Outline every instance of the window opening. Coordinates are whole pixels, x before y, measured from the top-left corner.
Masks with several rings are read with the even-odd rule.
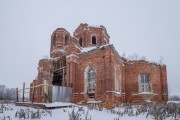
[[[92,38],[92,44],[96,44],[97,42],[96,35],[93,35]]]
[[[83,45],[82,41],[82,37],[79,38],[79,43],[82,48],[82,43]]]
[[[94,68],[90,68],[92,69],[89,69],[88,74],[88,90],[89,98],[94,98],[95,88],[95,72]]]
[[[114,81],[115,85],[115,91],[118,92],[120,91],[120,73],[119,69],[118,69],[115,67],[114,73],[115,71],[114,75],[115,73],[114,79],[115,77],[115,83]]]
[[[65,44],[66,46],[69,38],[69,37],[66,33],[65,38]]]
[[[141,92],[150,92],[150,88],[149,79],[149,75],[147,74],[142,74],[140,75],[141,83],[141,87],[140,85],[141,89]]]
[[[105,40],[104,42],[105,46],[107,44]]]

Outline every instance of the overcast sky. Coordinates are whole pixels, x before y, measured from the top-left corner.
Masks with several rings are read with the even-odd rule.
[[[167,65],[167,72],[170,94],[176,94],[180,95],[180,17],[180,0],[88,0],[34,0],[1,0],[0,3],[0,73],[0,84],[4,84],[8,87],[17,87],[21,88],[24,81],[28,87],[30,83],[37,75],[37,67],[39,59],[43,58],[43,56],[49,55],[50,47],[50,36],[55,29],[59,27],[63,27],[69,31],[72,35],[74,30],[78,27],[80,23],[87,23],[90,25],[104,25],[106,28],[110,36],[110,43],[114,45],[121,56],[124,52],[126,55],[136,53],[142,56],[146,56],[147,59],[153,61],[158,62],[162,56],[163,60],[163,63]]]

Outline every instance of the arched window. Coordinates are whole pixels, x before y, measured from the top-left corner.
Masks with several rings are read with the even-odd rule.
[[[82,48],[83,43],[82,38],[82,37],[79,38],[79,43]]]
[[[106,45],[107,44],[105,39],[104,41],[104,45]]]
[[[92,39],[91,37],[92,40],[92,44],[96,44],[97,42],[97,40],[96,35],[92,35]]]
[[[69,37],[66,33],[65,38],[65,43],[64,41],[65,45],[67,45],[67,44]]]
[[[95,71],[93,67],[89,69],[88,74],[88,93],[95,93]]]
[[[115,83],[114,81],[115,85],[115,91],[118,92],[120,91],[120,80],[121,78],[119,69],[116,67],[115,67],[114,71],[114,75]]]

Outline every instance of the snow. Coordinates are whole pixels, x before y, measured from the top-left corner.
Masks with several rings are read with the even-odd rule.
[[[15,102],[18,103],[29,103],[29,104],[33,102]]]
[[[49,60],[55,60],[55,61],[59,59],[59,57],[55,57],[57,58],[50,57]]]
[[[110,44],[105,44],[107,45],[98,46],[94,46],[83,48],[81,49],[81,53],[89,52],[90,51],[96,49],[100,49],[106,46],[112,45]]]
[[[72,106],[76,104],[69,103],[55,102],[53,103],[46,103],[42,104],[45,105],[47,107],[61,107]]]
[[[180,101],[169,101],[166,103],[175,103],[180,104]]]
[[[90,51],[97,48],[98,47],[93,46],[91,47],[82,48],[81,53],[89,52]]]
[[[50,53],[59,52],[67,52],[63,49],[58,48],[60,49],[55,49]]]
[[[75,47],[79,49],[81,52],[81,53],[85,53],[95,49],[100,49],[106,46],[112,45],[110,44],[105,44],[107,45],[97,46],[93,46],[82,48],[84,47],[80,47],[76,45]],[[59,51],[60,52],[65,52],[65,50],[63,49],[56,49],[51,52],[51,53]],[[51,58],[49,59],[53,59],[55,58]],[[77,38],[76,37],[76,39],[77,39]]]
[[[74,108],[75,113],[77,113],[78,109],[81,108],[82,108],[82,111],[79,112],[81,117],[84,119],[86,115],[86,114],[88,110],[88,119],[90,116],[91,120],[114,120],[118,118],[119,116],[119,119],[128,120],[154,120],[150,117],[146,118],[146,112],[145,114],[141,114],[136,117],[137,116],[129,116],[126,114],[125,113],[122,117],[116,114],[111,112],[111,110],[108,110],[104,108],[101,110],[92,109],[88,109],[88,107],[84,106],[78,106],[78,105],[71,107],[60,108],[49,110],[52,114],[52,115],[47,112],[45,113],[41,112],[46,110],[32,108],[19,106],[15,106],[14,104],[5,104],[5,106],[11,108],[8,110],[4,111],[4,113],[0,113],[0,120],[5,116],[5,117],[10,116],[11,120],[23,120],[25,119],[15,117],[16,112],[22,109],[36,112],[34,111],[40,110],[41,114],[41,118],[37,120],[69,120],[69,114],[71,114]],[[52,104],[44,104],[47,106],[51,107],[55,105],[74,105],[70,103],[54,103]],[[113,110],[124,111],[125,108],[124,108],[121,106],[113,109]],[[164,120],[170,120],[173,118],[168,118]],[[0,107],[1,109],[1,105],[0,103]],[[10,109],[13,108],[13,110]],[[5,119],[8,120],[10,119]],[[29,119],[31,119],[30,117]]]
[[[142,95],[147,95],[145,94],[150,95],[158,95],[152,92],[141,92],[137,94]]]
[[[95,101],[91,100],[93,101],[89,101],[86,103],[101,103],[103,101]]]
[[[74,46],[79,49],[81,52],[82,48],[76,45]]]
[[[66,57],[66,58],[73,57],[79,58],[76,54],[75,56],[76,52],[75,54],[71,54],[67,56]]]

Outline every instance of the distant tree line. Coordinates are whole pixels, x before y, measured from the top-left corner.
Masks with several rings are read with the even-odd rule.
[[[0,100],[15,100],[16,96],[16,92],[15,88],[9,88],[3,85],[0,85]]]
[[[172,101],[180,101],[180,96],[176,95],[173,95],[169,97],[169,100]]]

